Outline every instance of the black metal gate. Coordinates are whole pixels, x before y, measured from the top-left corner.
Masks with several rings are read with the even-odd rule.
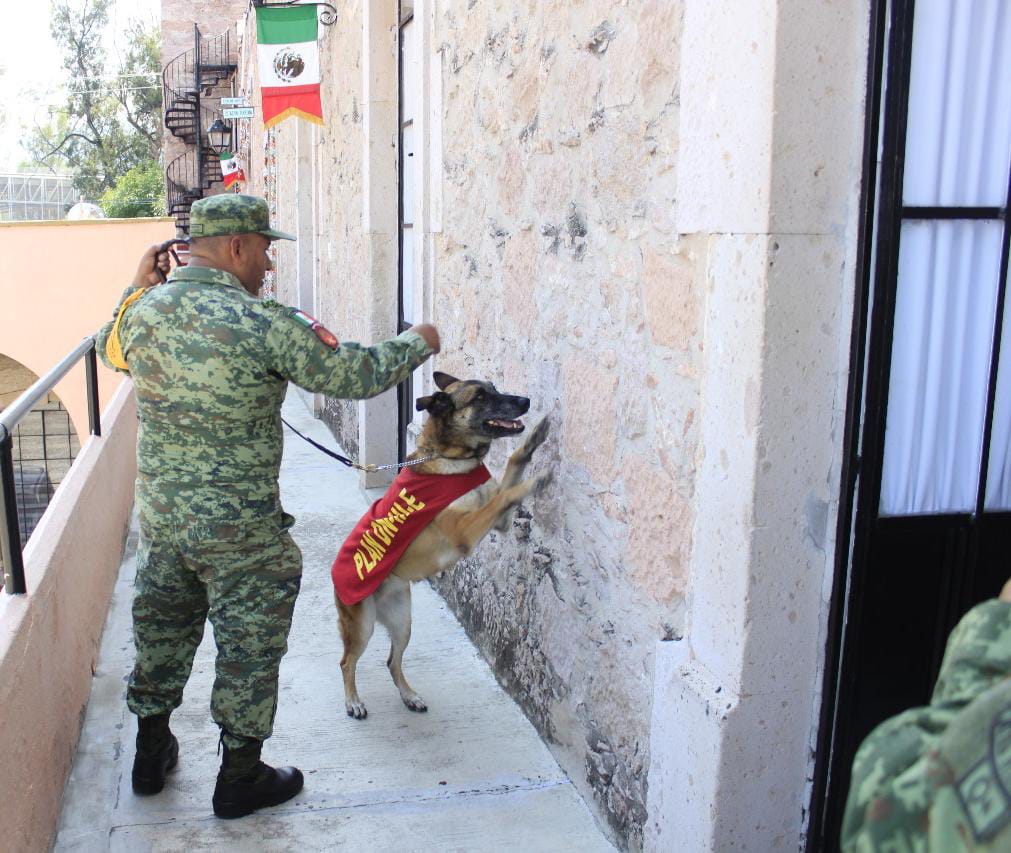
[[[925,203],[906,189],[908,158],[920,159],[920,146],[929,144],[910,123],[910,96],[934,95],[950,110],[950,92],[923,89],[934,78],[923,70],[922,51],[942,43],[917,16],[916,0],[879,0],[872,4],[860,257],[861,275],[855,306],[844,476],[822,712],[808,849],[836,849],[854,753],[868,732],[891,714],[928,702],[948,634],[961,616],[977,602],[995,596],[1011,573],[1011,512],[987,493],[996,473],[991,464],[998,424],[1008,415],[998,404],[1009,383],[1000,377],[1002,337],[1011,335],[1004,325],[1009,249],[1008,210],[1011,192],[1007,152],[996,151],[1006,165],[997,199],[964,203],[962,190]],[[904,394],[906,354],[897,350],[896,339],[910,333],[901,283],[913,288],[904,266],[916,240],[950,239],[953,228],[969,235],[969,247],[981,227],[997,251],[987,272],[965,274],[970,288],[993,287],[993,296],[975,291],[961,298],[990,311],[990,321],[965,325],[986,366],[975,377],[980,393],[974,398],[980,427],[962,431],[960,450],[979,448],[976,466],[959,464],[953,475],[976,483],[962,499],[908,508],[889,498],[889,454],[904,453],[899,440],[886,441],[889,407]],[[997,3],[980,0],[970,14],[1011,14]],[[922,430],[935,431],[934,419],[923,417]],[[934,15],[940,4],[923,4]],[[1011,114],[1011,101],[997,107]],[[941,308],[936,322],[949,322]],[[966,253],[974,265],[979,252]],[[956,36],[947,35],[949,53]]]

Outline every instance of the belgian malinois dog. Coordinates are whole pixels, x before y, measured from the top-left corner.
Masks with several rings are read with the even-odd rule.
[[[432,519],[404,551],[392,571],[370,596],[348,607],[335,596],[344,651],[341,664],[348,716],[363,720],[368,714],[356,688],[356,665],[371,639],[376,619],[386,628],[392,641],[387,666],[406,706],[413,711],[427,711],[427,705],[405,679],[402,660],[411,636],[411,583],[452,568],[459,560],[470,554],[493,527],[505,532],[513,509],[524,499],[543,490],[552,478],[548,471],[523,481],[524,471],[533,454],[548,436],[549,421],[546,416],[532,429],[522,446],[511,455],[500,484],[492,478],[458,498]],[[437,371],[433,376],[438,392],[416,400],[417,410],[429,412],[416,448],[408,460],[434,456],[414,469],[421,474],[444,475],[471,472],[484,461],[493,440],[522,433],[525,426],[517,419],[529,410],[529,398],[499,393],[491,383],[477,380],[463,381]]]

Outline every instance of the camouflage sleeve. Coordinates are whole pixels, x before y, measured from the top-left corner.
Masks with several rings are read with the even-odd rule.
[[[1011,676],[1011,604],[995,599],[980,604],[967,613],[951,633],[933,695],[931,704],[954,703],[964,706],[995,684]]]
[[[124,373],[129,373],[116,367],[109,362],[106,353],[106,347],[109,335],[110,335],[120,308],[124,301],[139,289],[133,286],[128,286],[121,296],[112,313],[112,318],[101,327],[96,335],[96,350],[99,357],[108,368]]]
[[[881,724],[868,736],[856,754],[840,840],[844,851],[905,850],[925,849],[931,807],[938,788],[947,781],[937,773],[936,752],[943,735],[975,699],[1011,675],[1011,605],[993,599],[978,606],[963,617],[950,636],[930,706],[909,710]]]
[[[413,370],[425,361],[433,352],[422,337],[412,332],[405,332],[395,338],[367,348],[352,342],[326,342],[327,331],[308,327],[293,317],[291,311],[281,311],[273,321],[267,337],[267,355],[270,369],[309,391],[320,392],[347,399],[365,399],[375,396],[405,380]]]
[[[887,849],[915,851],[923,849],[930,799],[929,755],[941,734],[957,711],[953,709],[917,708],[905,712],[878,726],[866,739],[856,754],[841,832],[841,849],[847,853],[866,853]]]

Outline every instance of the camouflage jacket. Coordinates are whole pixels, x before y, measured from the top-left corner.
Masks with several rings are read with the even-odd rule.
[[[869,735],[856,754],[841,838],[843,851],[995,851],[1011,851],[1011,604],[994,599],[977,606],[965,616],[951,634],[930,706],[909,710],[883,723]]]
[[[432,353],[424,339],[411,331],[370,348],[347,342],[337,343],[326,330],[313,328],[305,315],[271,301],[252,297],[230,273],[209,268],[187,267],[175,270],[167,283],[154,287],[125,310],[118,334],[135,388],[139,416],[138,471],[150,494],[163,494],[171,505],[173,495],[209,487],[255,501],[275,499],[283,442],[280,408],[289,380],[308,390],[356,400],[374,396],[402,381]],[[98,351],[106,363],[106,343],[114,325],[111,320],[98,332]],[[135,291],[128,287],[119,305]]]

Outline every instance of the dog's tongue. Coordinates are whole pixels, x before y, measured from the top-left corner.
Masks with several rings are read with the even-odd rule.
[[[493,426],[505,429],[516,430],[522,428],[521,422],[516,420],[508,420],[492,419],[486,422]]]

